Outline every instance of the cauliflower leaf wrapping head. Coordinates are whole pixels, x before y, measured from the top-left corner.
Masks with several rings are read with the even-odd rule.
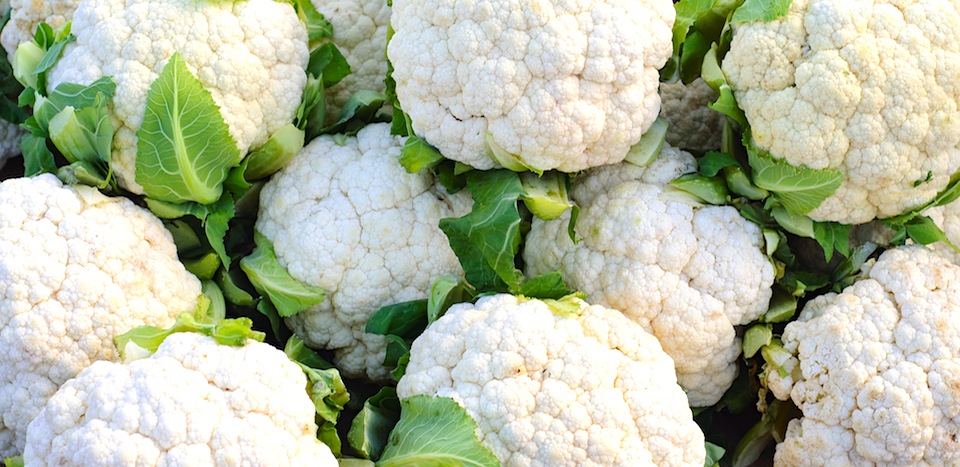
[[[47,23],[54,29],[58,28],[71,21],[74,13],[82,0],[9,0],[8,4],[10,11],[10,19],[0,32],[0,42],[11,62],[14,54],[18,46],[23,43],[32,41],[37,27],[41,23]],[[5,13],[7,8],[1,8],[0,13]]]
[[[721,66],[750,124],[756,145],[793,165],[819,169],[838,169],[845,175],[839,189],[808,215],[816,220],[856,224],[900,214],[933,199],[960,167],[960,34],[960,16],[956,2],[945,0],[892,1],[888,0],[794,0],[786,16],[768,23],[759,22],[736,25],[731,47]]]
[[[266,141],[272,133],[293,120],[306,82],[305,68],[308,62],[307,33],[291,4],[269,0],[243,0],[232,2],[177,0],[86,0],[74,12],[72,30],[77,40],[67,46],[61,58],[47,75],[49,88],[65,82],[87,85],[104,76],[111,76],[117,85],[111,104],[116,132],[113,139],[112,166],[121,184],[134,193],[142,194],[142,188],[135,182],[137,143],[136,133],[142,123],[149,87],[175,52],[179,52],[191,73],[209,90],[242,154]]]
[[[462,216],[471,210],[471,198],[464,192],[448,195],[428,173],[408,174],[398,161],[403,139],[390,134],[390,124],[375,124],[366,127],[340,145],[330,136],[320,136],[309,144],[264,186],[260,199],[260,212],[255,228],[273,243],[277,258],[294,278],[328,291],[322,303],[287,319],[287,323],[311,348],[336,349],[337,366],[344,375],[382,380],[389,379],[389,370],[383,366],[386,342],[384,337],[363,332],[366,322],[381,306],[421,298],[427,294],[434,279],[443,274],[463,275],[462,269],[439,225],[440,218]]]
[[[388,69],[386,55],[387,31],[390,21],[391,9],[387,1],[371,0],[310,0],[313,5],[333,27],[333,41],[350,66],[350,73],[334,86],[326,90],[327,108],[327,116],[334,121],[346,102],[353,93],[360,90],[371,90],[384,93],[386,87],[384,81]]]
[[[409,365],[396,390],[401,400],[419,394],[454,398],[478,422],[478,438],[506,465],[703,465],[705,455],[703,433],[693,421],[686,397],[676,382],[672,359],[664,353],[656,339],[615,310],[584,304],[578,316],[557,315],[543,302],[503,294],[480,299],[476,304],[456,304],[412,343]]]
[[[823,465],[827,460],[858,465],[957,465],[960,461],[960,283],[960,267],[923,246],[913,245],[886,251],[867,271],[866,276],[838,294],[834,293],[815,298],[804,307],[796,321],[787,325],[782,336],[784,348],[797,356],[784,366],[789,373],[784,379],[774,370],[767,375],[775,394],[781,398],[790,397],[803,412],[803,417],[790,422],[785,439],[777,448],[775,462],[786,465]]]
[[[694,171],[695,162],[691,154],[666,146],[658,159],[646,168],[625,163],[595,169],[576,181],[570,195],[582,209],[575,229],[582,240],[575,245],[568,236],[569,212],[553,222],[534,219],[523,254],[527,274],[532,276],[559,269],[570,286],[587,294],[588,301],[620,310],[660,340],[665,352],[675,360],[680,385],[686,390],[692,406],[708,406],[717,402],[737,376],[736,360],[741,349],[734,327],[753,321],[767,310],[774,278],[773,266],[762,250],[763,240],[759,227],[741,217],[731,206],[696,206],[683,199],[671,197],[664,185],[683,173]]]
[[[564,2],[550,1],[493,0],[450,2],[398,0],[393,3],[392,27],[395,31],[386,49],[393,66],[398,101],[411,118],[415,133],[439,149],[444,156],[479,169],[490,169],[498,165],[489,154],[492,148],[515,156],[520,164],[538,171],[553,169],[570,172],[624,160],[631,145],[636,143],[657,117],[660,107],[658,71],[672,54],[671,30],[676,15],[670,0]]]
[[[171,236],[155,216],[124,198],[110,198],[89,187],[65,187],[53,175],[47,174],[33,178],[11,179],[0,184],[0,420],[0,456],[22,452],[27,425],[59,386],[97,360],[119,360],[112,338],[138,325],[166,327],[173,324],[178,313],[194,311],[201,291],[200,282],[179,263]]]
[[[221,345],[209,337],[190,332],[172,334],[151,357],[129,363],[97,362],[66,383],[50,399],[29,427],[24,459],[26,465],[175,465],[202,464],[222,466],[231,465],[311,465],[336,466],[337,462],[329,448],[317,439],[314,406],[305,389],[307,382],[302,370],[281,351],[267,344],[251,341],[239,347]]]

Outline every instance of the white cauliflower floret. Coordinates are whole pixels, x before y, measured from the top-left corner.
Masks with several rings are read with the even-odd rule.
[[[104,76],[111,76],[117,85],[111,104],[115,129],[111,166],[123,186],[135,193],[142,193],[142,187],[135,182],[136,133],[142,123],[149,87],[175,52],[180,52],[188,68],[211,94],[242,154],[265,142],[272,133],[293,120],[306,82],[305,68],[308,61],[306,29],[289,3],[270,0],[244,0],[233,2],[177,0],[86,0],[74,12],[72,31],[77,40],[67,46],[62,57],[48,74],[48,86],[52,88],[63,82],[89,84]]]
[[[830,293],[808,302],[796,321],[787,325],[782,337],[784,348],[796,355],[787,378],[781,378],[775,370],[767,376],[789,389],[789,396],[803,412],[803,418],[791,421],[785,439],[777,448],[775,462],[782,465],[821,465],[825,463],[861,465],[958,465],[960,459],[960,343],[960,267],[922,246],[914,245],[886,251],[861,279],[838,294]]]
[[[350,96],[355,92],[361,90],[386,91],[384,81],[387,71],[386,44],[387,40],[386,36],[391,14],[391,9],[386,0],[310,0],[314,6],[333,27],[333,41],[350,66],[351,73],[331,88],[326,90],[327,108],[328,117],[336,117]]]
[[[575,232],[583,239],[575,245],[568,236],[569,212],[553,222],[534,219],[523,254],[529,277],[560,269],[569,286],[586,293],[589,301],[620,310],[658,338],[676,364],[680,385],[686,389],[692,406],[708,406],[717,402],[737,375],[736,361],[741,348],[733,326],[751,323],[767,310],[774,277],[773,265],[763,253],[763,239],[759,227],[741,217],[731,206],[695,206],[680,197],[672,197],[663,184],[696,166],[691,154],[667,146],[654,164],[646,169],[626,164],[597,168],[575,182],[570,196],[582,208]]]
[[[281,351],[265,343],[250,341],[239,347],[220,345],[213,338],[190,332],[168,336],[153,356],[128,363],[97,362],[63,385],[29,426],[24,460],[26,465],[198,465],[309,465],[336,466],[337,462],[329,448],[316,438],[315,407],[306,390],[307,380],[302,370]]]
[[[660,107],[658,71],[672,54],[671,31],[676,15],[670,0],[564,2],[548,1],[488,0],[463,3],[401,0],[394,1],[391,23],[395,32],[387,47],[400,104],[410,116],[415,133],[439,149],[444,156],[482,170],[498,166],[490,147],[513,155],[521,165],[537,170],[557,169],[570,172],[624,160],[631,145],[636,143],[657,117]]]
[[[794,0],[786,16],[768,23],[754,22],[734,26],[733,41],[722,66],[741,108],[748,118],[757,145],[793,165],[819,169],[837,169],[844,173],[843,183],[835,193],[809,214],[813,219],[856,224],[900,214],[933,199],[960,167],[960,18],[956,1],[942,0],[893,1],[889,0]]]
[[[724,116],[706,105],[716,100],[717,94],[700,78],[688,84],[678,83],[660,83],[661,114],[669,123],[665,141],[672,146],[687,150],[704,151],[720,149]]]
[[[64,187],[53,175],[47,174],[33,178],[11,179],[0,183],[0,421],[0,455],[7,456],[21,451],[28,424],[59,386],[95,361],[119,359],[112,339],[130,328],[146,324],[165,327],[173,324],[178,314],[196,309],[201,283],[179,263],[171,236],[155,216],[124,198],[110,198],[89,187]]]
[[[10,19],[0,33],[0,42],[11,62],[16,49],[21,43],[29,42],[33,39],[37,26],[41,23],[46,23],[55,29],[70,21],[81,0],[9,0],[8,4],[11,14]],[[0,8],[0,12],[5,12],[8,8]]]
[[[337,349],[337,365],[344,375],[386,379],[389,371],[382,363],[386,344],[384,337],[363,332],[366,322],[381,306],[425,297],[435,277],[445,274],[462,275],[462,269],[439,226],[440,218],[461,216],[470,211],[471,201],[465,192],[449,196],[428,173],[409,174],[397,161],[404,140],[390,134],[390,124],[375,124],[364,128],[354,137],[349,137],[341,144],[329,136],[318,137],[263,187],[260,200],[260,214],[255,228],[273,243],[278,260],[295,279],[325,289],[327,298],[323,302],[288,319],[287,324],[312,348]]]
[[[686,398],[677,383],[671,358],[664,353],[656,339],[618,312],[600,306],[583,304],[579,316],[559,316],[542,302],[503,294],[480,299],[476,304],[457,304],[431,325],[412,344],[408,368],[396,387],[400,399],[420,394],[453,398],[478,422],[477,437],[506,465],[689,465],[702,466],[705,455],[703,434],[693,420]]]

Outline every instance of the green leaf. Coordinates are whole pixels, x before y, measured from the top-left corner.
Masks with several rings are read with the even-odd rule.
[[[524,191],[518,174],[507,170],[474,171],[467,174],[467,187],[474,200],[472,211],[466,215],[455,219],[447,218],[440,220],[440,227],[447,236],[451,247],[461,261],[468,282],[479,291],[492,291],[515,287],[520,284],[521,275],[514,262],[519,249],[521,239],[520,230],[521,219],[517,203]]]
[[[759,188],[754,185],[744,171],[738,166],[730,166],[723,169],[723,175],[729,190],[736,195],[740,196],[749,200],[758,201],[763,200],[769,197],[770,193],[767,191]]]
[[[673,28],[673,40],[674,50],[679,52],[681,44],[684,42],[690,29],[698,19],[713,8],[717,0],[679,0],[674,6],[676,13],[676,17]]]
[[[831,261],[835,250],[845,257],[850,255],[849,242],[850,226],[834,222],[813,222],[814,238],[824,251],[824,257],[827,262]]]
[[[658,117],[647,131],[643,134],[638,142],[631,146],[624,160],[632,164],[642,167],[648,165],[656,159],[660,154],[665,141],[669,123],[664,117]]]
[[[28,177],[43,173],[55,173],[57,170],[54,155],[47,146],[47,141],[45,137],[27,133],[22,136],[20,142],[20,147],[24,160],[24,175]]]
[[[787,322],[795,315],[798,305],[798,301],[796,297],[791,294],[784,291],[778,287],[774,287],[773,294],[768,307],[768,311],[762,316],[762,322],[769,323],[780,323]]]
[[[753,182],[758,187],[772,192],[774,197],[792,214],[804,215],[817,207],[837,190],[843,181],[843,174],[837,170],[817,170],[804,167],[793,166],[781,159],[776,159],[764,151],[757,148],[747,132],[744,136],[744,141],[748,149],[749,164],[753,172]]]
[[[728,203],[729,199],[729,195],[726,185],[723,180],[715,177],[705,177],[694,174],[686,174],[668,183],[670,186],[692,195],[703,202],[714,205],[723,205]]]
[[[80,184],[98,188],[107,188],[112,183],[109,175],[103,173],[103,169],[97,164],[93,164],[83,161],[78,161],[68,165],[57,168],[56,176],[65,184],[75,185]]]
[[[725,152],[713,151],[709,151],[697,160],[699,171],[703,176],[710,177],[715,177],[723,168],[732,166],[738,167],[739,163],[735,157]]]
[[[225,236],[228,229],[230,220],[234,218],[235,212],[233,199],[227,192],[216,203],[205,205],[190,202],[180,203],[168,202],[150,198],[143,198],[148,208],[158,217],[162,219],[177,219],[188,215],[196,218],[202,222],[206,237],[210,245],[219,256],[222,263],[229,268],[232,261],[231,257],[227,254],[224,242]]]
[[[184,259],[182,261],[185,267],[188,271],[202,280],[208,279],[212,279],[222,264],[219,257],[216,252],[210,252],[200,257]]]
[[[333,34],[333,28],[330,22],[326,20],[324,16],[316,10],[311,0],[293,0],[293,4],[301,21],[306,27],[310,48],[313,49],[322,39],[332,38]]]
[[[406,140],[402,149],[399,161],[404,168],[410,173],[417,173],[422,170],[431,168],[435,166],[444,159],[438,150],[425,141],[416,136],[409,136]]]
[[[756,324],[748,328],[744,335],[742,348],[744,358],[751,358],[764,346],[768,345],[772,342],[773,334],[773,329],[771,325]]]
[[[245,168],[242,175],[247,182],[265,178],[277,172],[302,150],[305,140],[305,135],[303,131],[292,124],[287,124],[273,133],[266,143],[250,152],[244,159]]]
[[[347,434],[348,443],[356,453],[365,459],[378,459],[386,446],[390,432],[400,419],[401,406],[395,388],[388,386],[383,388],[364,402],[363,407],[354,419]]]
[[[377,464],[378,467],[423,466],[500,466],[499,461],[489,449],[481,445],[475,433],[478,424],[452,399],[448,398],[417,395],[401,401],[401,418],[390,435],[389,442]]]
[[[736,9],[731,19],[731,24],[738,24],[750,22],[769,22],[777,19],[785,15],[789,10],[792,0],[745,0],[742,6]]]
[[[738,105],[732,90],[720,66],[718,55],[718,48],[717,44],[713,44],[703,57],[703,63],[701,73],[702,78],[719,96],[716,102],[708,104],[708,107],[721,113],[733,121],[741,127],[746,127],[748,123],[745,115]]]
[[[311,349],[307,348],[299,337],[293,336],[285,343],[284,352],[290,359],[299,365],[307,377],[306,391],[314,403],[318,425],[318,436],[339,457],[341,443],[335,427],[341,413],[350,398],[340,374],[338,370],[330,365]]]
[[[513,291],[515,294],[530,298],[558,300],[576,293],[565,284],[562,277],[562,273],[558,271],[554,271],[540,275],[526,281],[517,289]]]
[[[268,298],[261,298],[256,305],[256,310],[262,315],[268,319],[274,336],[279,340],[281,340],[281,336],[284,330],[281,316],[279,314],[276,308]]]
[[[442,275],[435,280],[431,287],[430,294],[427,301],[427,322],[432,323],[445,313],[447,309],[454,304],[472,301],[475,297],[475,291],[466,283],[460,278],[450,275]]]
[[[66,108],[83,109],[90,107],[106,109],[110,99],[114,96],[116,85],[110,77],[103,77],[88,85],[82,85],[71,83],[61,83],[44,98],[38,98],[34,106],[34,117],[37,127],[44,130],[46,136],[51,119]],[[95,146],[101,150],[106,149],[106,154],[100,151],[100,160],[109,161],[109,145],[103,149],[103,142],[98,139]],[[90,116],[91,129],[99,128],[99,111]],[[111,122],[109,126],[111,140],[113,130]]]
[[[221,345],[242,346],[249,339],[262,342],[265,336],[263,333],[252,329],[252,321],[247,318],[228,319],[214,323],[200,322],[194,314],[188,313],[181,313],[174,324],[166,329],[153,326],[139,326],[113,339],[122,359],[127,359],[126,353],[131,349],[127,346],[132,345],[153,354],[168,336],[180,332],[196,332],[212,337]]]
[[[171,202],[193,201],[202,204],[214,203],[220,198],[229,169],[240,163],[241,153],[210,92],[191,74],[179,53],[175,53],[169,60],[160,75],[151,85],[147,95],[146,110],[138,134],[135,179],[148,197]]]
[[[257,307],[257,302],[255,298],[238,284],[231,271],[236,269],[230,270],[224,268],[219,270],[216,277],[217,282],[225,296],[226,300],[235,305],[246,307]]]
[[[518,154],[514,154],[507,151],[499,144],[494,139],[492,132],[485,133],[485,143],[487,150],[487,155],[498,164],[504,168],[516,172],[532,171],[540,174],[543,172],[526,164],[523,159],[522,155]]]
[[[382,93],[370,90],[360,90],[353,93],[344,105],[339,114],[337,121],[321,130],[323,134],[333,133],[354,134],[368,123],[375,120],[380,110],[386,101],[386,96]]]
[[[401,337],[414,337],[420,334],[427,325],[427,299],[421,299],[393,304],[381,307],[375,314],[368,319],[364,332],[381,335],[393,335]]]
[[[345,58],[333,42],[327,42],[311,51],[306,72],[322,79],[323,87],[325,89],[329,88],[338,83],[352,72]]]
[[[956,249],[956,248],[943,231],[929,216],[920,216],[913,219],[905,225],[907,235],[916,242],[923,245],[927,245],[937,242],[942,242]]]
[[[71,106],[67,106],[50,120],[49,129],[50,140],[70,163],[81,161],[89,163],[97,163],[108,164],[111,156],[111,144],[114,132],[112,121],[105,105],[101,106],[84,108],[77,111]]]
[[[680,59],[680,78],[683,83],[690,83],[697,79],[701,73],[704,58],[710,49],[713,41],[698,31],[692,31],[683,44]]]
[[[324,291],[319,288],[302,282],[292,277],[286,269],[281,265],[276,257],[272,243],[265,237],[256,232],[255,237],[256,248],[251,254],[241,259],[240,266],[247,276],[251,283],[260,294],[267,296],[278,313],[280,317],[289,317],[320,303],[324,298]]]
[[[704,466],[707,467],[718,467],[722,458],[726,451],[725,449],[719,446],[709,442],[705,442],[706,456]]]
[[[566,210],[571,208],[573,204],[568,195],[567,189],[569,182],[567,174],[551,171],[541,175],[531,172],[521,173],[521,180],[525,193],[521,198],[529,211],[539,218],[545,220],[551,220],[560,217]]]
[[[24,461],[22,456],[15,456],[13,457],[7,457],[3,460],[5,467],[24,467]]]

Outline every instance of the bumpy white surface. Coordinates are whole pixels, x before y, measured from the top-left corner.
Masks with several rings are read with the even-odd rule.
[[[842,186],[810,214],[811,218],[853,224],[893,216],[929,201],[947,185],[951,175],[960,168],[960,36],[960,16],[955,0],[794,0],[786,17],[767,23],[757,22],[735,26],[732,46],[721,65],[751,125],[756,143],[779,159],[816,169],[833,168],[845,173]],[[925,180],[930,172],[931,181],[914,186],[915,181]]]
[[[287,324],[312,348],[337,349],[337,367],[347,376],[364,376],[380,380],[388,378],[388,369],[382,365],[386,341],[381,336],[363,333],[367,319],[382,306],[425,297],[434,279],[441,274],[462,275],[462,269],[439,226],[440,218],[461,216],[470,211],[473,202],[465,192],[449,196],[428,173],[408,174],[398,161],[403,140],[389,133],[390,124],[374,124],[363,129],[340,145],[330,136],[317,137],[265,185],[261,193],[257,230],[273,242],[278,259],[296,279],[322,288],[328,293],[322,303],[288,319]]]
[[[336,466],[337,462],[329,448],[317,439],[313,403],[306,392],[306,379],[302,370],[279,350],[267,344],[251,341],[241,347],[222,346],[209,337],[194,333],[176,333],[167,338],[153,356],[128,363],[97,362],[63,385],[29,426],[24,461],[29,466],[55,465],[66,466],[117,465],[181,465]]]
[[[692,155],[667,146],[655,163],[645,169],[625,163],[592,170],[575,184],[570,195],[582,209],[575,229],[582,241],[574,245],[568,234],[569,212],[553,222],[534,219],[523,253],[528,277],[560,269],[569,286],[586,293],[589,301],[622,311],[658,338],[666,352],[675,360],[680,384],[687,390],[692,406],[708,406],[716,403],[737,375],[736,361],[741,348],[733,326],[751,322],[767,310],[774,276],[773,266],[763,252],[761,230],[729,206],[696,206],[683,199],[672,197],[663,187],[668,181],[696,167]]]
[[[171,56],[179,51],[189,70],[211,94],[242,153],[265,142],[272,133],[293,120],[306,80],[305,68],[308,61],[306,29],[289,3],[270,0],[246,0],[233,2],[180,0],[86,0],[78,7],[71,28],[77,40],[66,47],[61,59],[48,74],[48,86],[53,87],[62,82],[89,84],[104,76],[111,76],[118,86],[111,103],[116,131],[113,141],[112,165],[120,183],[134,193],[142,193],[142,188],[135,182],[136,132],[142,123],[149,86],[159,75]]]
[[[724,118],[722,114],[709,108],[707,104],[715,101],[718,95],[700,78],[687,85],[680,82],[670,84],[664,83],[660,84],[661,106],[661,116],[667,120],[669,124],[665,140],[671,145],[682,149],[700,151],[719,150],[721,141]]]
[[[914,245],[886,251],[864,277],[838,294],[831,293],[810,301],[783,333],[783,346],[797,356],[786,369],[791,370],[787,378],[780,378],[775,370],[769,376],[779,388],[777,397],[786,398],[785,391],[803,412],[803,418],[791,421],[785,439],[777,448],[775,462],[779,465],[957,465],[960,461],[960,301],[960,267],[922,246]]]
[[[6,5],[10,8],[11,16],[9,21],[0,33],[0,41],[8,57],[12,61],[13,54],[21,43],[31,41],[38,25],[45,22],[55,29],[70,21],[81,0],[10,0],[0,4],[0,12],[6,12]]]
[[[671,30],[676,15],[670,0],[607,1],[487,0],[454,3],[439,1],[398,0],[393,3],[392,27],[396,32],[388,45],[388,56],[393,64],[397,95],[403,109],[410,115],[416,134],[438,148],[445,157],[485,170],[498,165],[489,155],[485,139],[489,133],[494,143],[529,167],[540,170],[557,169],[568,172],[621,161],[656,118],[660,107],[658,71],[672,54]]]
[[[8,160],[21,154],[19,143],[24,131],[19,125],[0,119],[0,169],[4,166]]]
[[[391,14],[391,9],[385,0],[311,0],[312,4],[333,26],[333,41],[344,56],[351,68],[351,73],[340,82],[326,91],[328,117],[336,117],[346,101],[355,92],[361,90],[385,91],[384,81],[387,71],[386,44],[386,36]]]
[[[196,309],[201,283],[179,263],[171,236],[155,216],[124,198],[109,198],[88,187],[66,188],[51,174],[29,179],[11,179],[0,183],[0,419],[0,455],[6,456],[21,452],[27,425],[59,386],[95,361],[119,359],[112,338],[142,324],[170,326],[179,313]]]
[[[543,301],[519,299],[508,294],[480,299],[477,303],[452,306],[443,317],[431,324],[412,344],[410,363],[396,390],[400,399],[422,394],[454,398],[478,423],[478,437],[507,466],[534,465],[562,465],[603,466],[618,465],[703,466],[705,454],[703,434],[693,420],[685,395],[676,382],[672,359],[664,353],[656,339],[615,310],[585,304],[580,317],[562,317],[553,313]]]

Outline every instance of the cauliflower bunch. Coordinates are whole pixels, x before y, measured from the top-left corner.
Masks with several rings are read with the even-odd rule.
[[[10,0],[3,3],[2,11],[10,10],[10,19],[0,32],[0,43],[11,61],[18,46],[33,39],[36,28],[41,23],[46,23],[54,28],[58,28],[71,21],[74,13],[82,0]]]
[[[956,1],[942,0],[893,1],[889,0],[793,0],[786,15],[773,21],[736,24],[730,49],[721,66],[749,123],[756,146],[793,166],[842,171],[840,187],[808,215],[815,220],[857,224],[901,214],[932,200],[960,168],[960,63],[960,10]]]
[[[784,465],[822,465],[829,462],[856,465],[955,465],[960,462],[960,317],[960,267],[923,246],[913,245],[885,251],[873,265],[866,268],[862,278],[839,293],[828,293],[807,303],[796,321],[788,324],[782,335],[783,347],[796,356],[784,363],[785,374],[769,370],[768,384],[778,399],[791,399],[803,411],[803,417],[789,422],[785,440],[777,447],[775,462]]]
[[[420,394],[453,398],[478,422],[478,438],[506,465],[677,465],[702,466],[705,458],[703,434],[695,423],[681,388],[677,384],[671,358],[663,352],[657,340],[617,311],[578,302],[579,311],[560,315],[545,302],[503,294],[482,298],[475,304],[456,304],[412,343],[409,366],[397,385],[397,394],[402,400]]]
[[[326,297],[322,303],[289,318],[286,323],[311,347],[336,350],[338,367],[344,375],[382,380],[387,379],[389,370],[383,366],[386,342],[384,337],[363,332],[366,321],[382,306],[425,296],[435,278],[444,274],[462,275],[462,268],[439,227],[440,218],[461,216],[470,210],[471,199],[464,193],[448,195],[428,173],[408,174],[397,161],[404,139],[390,135],[390,124],[374,124],[364,128],[354,137],[348,137],[341,143],[328,135],[317,138],[266,184],[261,192],[259,217],[255,228],[273,243],[278,260],[296,280],[325,289]]]
[[[64,186],[51,174],[31,178],[6,180],[0,184],[0,421],[0,455],[9,456],[22,450],[27,426],[58,387],[95,361],[119,359],[112,338],[138,325],[170,326],[178,314],[196,309],[201,291],[200,282],[179,263],[171,236],[156,217],[124,198],[108,198],[92,188]]]
[[[766,311],[772,292],[775,269],[763,251],[763,237],[758,226],[741,217],[731,206],[701,206],[667,189],[665,184],[696,166],[691,154],[666,146],[650,167],[639,167],[628,163],[594,169],[576,181],[570,196],[582,207],[575,231],[581,240],[575,245],[568,235],[569,212],[554,221],[534,220],[523,253],[527,274],[532,276],[560,269],[569,286],[586,293],[589,301],[620,310],[659,339],[665,351],[674,359],[680,385],[686,389],[692,406],[708,406],[717,402],[736,377],[740,343],[733,326],[751,323]]]
[[[212,338],[197,333],[185,332],[168,336],[152,356],[125,364],[101,361],[94,364],[63,385],[49,400],[28,428],[24,456],[25,465],[173,465],[200,464],[223,466],[232,465],[303,465],[336,466],[337,462],[329,448],[317,439],[313,403],[305,391],[307,381],[302,370],[281,351],[269,345],[251,340],[241,347],[222,345]]]
[[[675,13],[670,0],[563,2],[506,0],[485,0],[467,3],[399,0],[393,3],[392,27],[395,31],[387,46],[400,105],[409,114],[415,134],[436,147],[446,157],[483,170],[500,166],[571,172],[624,160],[629,149],[652,124],[660,110],[658,71],[672,54],[671,34]]]
[[[291,4],[269,0],[249,0],[234,2],[178,0],[86,0],[79,5],[73,17],[72,31],[77,40],[67,45],[60,59],[47,75],[49,89],[66,82],[87,85],[106,75],[113,78],[117,88],[111,102],[115,132],[110,163],[120,183],[133,193],[143,194],[143,188],[135,178],[138,147],[137,132],[143,122],[148,90],[173,55],[179,53],[188,69],[211,95],[241,154],[264,143],[272,133],[292,121],[299,105],[306,80],[305,68],[308,62],[307,33]]]

